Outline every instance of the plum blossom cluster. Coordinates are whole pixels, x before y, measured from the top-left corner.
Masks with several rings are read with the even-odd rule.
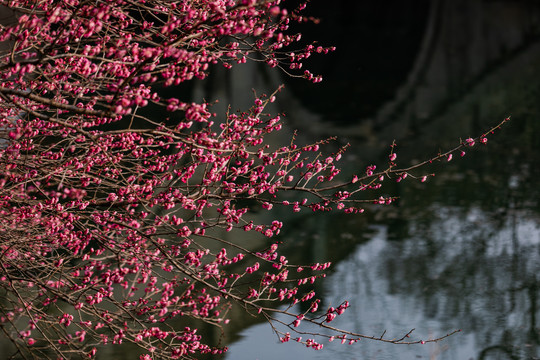
[[[290,11],[279,0],[117,1],[33,1],[13,0],[0,3],[16,12],[17,22],[0,28],[0,41],[10,49],[0,54],[0,288],[0,329],[15,345],[16,357],[70,358],[73,354],[95,357],[103,346],[129,343],[140,348],[142,359],[177,359],[224,352],[227,348],[205,342],[197,332],[197,320],[223,328],[231,301],[275,323],[274,313],[288,314],[291,332],[306,321],[331,329],[340,340],[366,338],[396,342],[332,328],[329,323],[349,306],[346,302],[335,308],[319,309],[320,300],[306,286],[323,276],[330,264],[290,265],[274,238],[284,225],[277,219],[258,224],[249,214],[285,206],[294,212],[340,210],[349,213],[362,212],[365,203],[391,203],[392,197],[361,198],[361,191],[379,189],[384,179],[422,178],[411,172],[429,162],[401,169],[395,164],[396,152],[391,152],[389,165],[379,172],[374,164],[351,179],[339,182],[339,161],[345,148],[326,156],[319,149],[331,139],[302,147],[293,140],[289,145],[269,146],[265,136],[282,129],[282,118],[264,112],[277,93],[255,98],[252,108],[220,117],[211,113],[211,106],[163,95],[163,88],[206,77],[213,66],[259,61],[317,83],[322,78],[302,68],[302,62],[314,53],[326,53],[334,49],[311,45],[291,51],[301,35],[287,33],[290,22],[307,20],[301,14],[305,3]],[[266,238],[271,245],[265,249],[254,249],[223,236],[231,231]],[[467,139],[452,152],[485,140],[489,132],[476,139]],[[314,338],[296,340],[318,350],[323,346]],[[304,315],[291,309],[301,301],[311,306]],[[282,341],[292,338],[276,329]],[[439,160],[452,153],[444,153],[429,160]],[[186,326],[173,326],[180,318]]]

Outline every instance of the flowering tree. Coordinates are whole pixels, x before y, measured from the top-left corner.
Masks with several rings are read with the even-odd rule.
[[[320,350],[324,337],[339,338],[344,342],[367,338],[394,343],[414,343],[441,339],[409,340],[407,333],[400,339],[373,337],[334,328],[329,323],[349,306],[347,302],[321,311],[314,293],[301,286],[322,277],[330,264],[292,265],[280,254],[277,242],[265,249],[252,249],[224,239],[223,232],[239,231],[270,239],[281,231],[282,222],[256,223],[249,215],[254,209],[269,210],[281,205],[294,212],[339,210],[349,213],[362,212],[364,203],[391,203],[393,198],[362,199],[362,190],[380,188],[385,179],[403,180],[408,176],[424,182],[429,175],[416,174],[417,168],[447,158],[476,142],[486,142],[489,132],[459,143],[457,147],[412,167],[398,168],[393,146],[387,163],[380,172],[373,164],[352,179],[339,180],[337,164],[345,148],[324,157],[318,149],[325,141],[301,147],[292,142],[273,148],[265,140],[267,135],[280,130],[282,118],[264,113],[277,94],[257,97],[249,110],[216,116],[207,103],[194,103],[164,95],[163,88],[206,77],[211,67],[258,61],[316,83],[322,78],[302,69],[302,62],[314,53],[327,53],[333,49],[313,46],[294,48],[301,35],[286,33],[290,22],[307,20],[300,14],[305,4],[292,11],[279,6],[281,0],[137,0],[94,0],[30,1],[0,1],[17,15],[12,24],[0,28],[0,41],[9,49],[0,54],[0,289],[0,330],[15,345],[15,356],[52,358],[93,357],[103,345],[129,343],[140,346],[143,359],[189,358],[206,353],[220,353],[226,349],[205,344],[194,327],[172,328],[170,319],[197,319],[220,327],[227,323],[227,311],[232,301],[276,324],[275,313],[282,313],[290,319],[274,330],[281,341],[295,340]],[[334,331],[334,337],[315,333],[303,340],[294,334],[303,320]],[[310,310],[296,314],[291,306],[304,301]]]

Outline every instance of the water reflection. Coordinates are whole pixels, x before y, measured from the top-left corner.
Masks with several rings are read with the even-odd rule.
[[[314,352],[294,344],[281,345],[268,340],[271,331],[264,324],[253,327],[241,333],[244,338],[231,346],[227,359],[262,359],[289,358],[310,359],[314,358],[403,359],[534,359],[540,356],[539,326],[537,322],[540,260],[540,227],[538,215],[514,209],[509,215],[502,218],[496,213],[487,212],[476,206],[468,208],[448,206],[436,203],[402,222],[402,229],[381,225],[370,228],[375,232],[369,241],[357,247],[354,253],[338,264],[335,272],[324,283],[324,302],[328,305],[338,304],[345,299],[354,299],[352,307],[334,325],[372,335],[381,334],[385,329],[390,337],[401,335],[416,326],[415,337],[420,339],[443,334],[459,327],[463,332],[435,345],[413,346],[395,346],[367,341],[357,345],[326,344],[323,352]],[[395,231],[409,236],[397,237]]]
[[[525,140],[531,135],[517,126],[500,135],[490,146],[455,162],[430,182],[422,184],[401,184],[392,191],[401,195],[399,205],[359,217],[339,216],[325,221],[312,216],[301,219],[284,236],[285,244],[300,240],[301,246],[321,236],[327,245],[323,246],[325,259],[339,262],[319,290],[325,305],[330,306],[352,299],[352,307],[335,322],[337,326],[379,336],[385,329],[390,337],[399,336],[415,326],[415,338],[421,339],[459,329],[464,331],[436,345],[401,347],[367,341],[353,346],[330,343],[321,353],[306,349],[296,344],[279,344],[269,339],[272,335],[266,324],[257,325],[239,333],[244,338],[231,346],[227,359],[321,358],[366,359],[540,359],[539,291],[540,257],[540,157],[534,146]],[[304,234],[297,232],[299,228],[312,229]],[[289,253],[299,254],[293,246]],[[303,261],[314,261],[311,256]]]

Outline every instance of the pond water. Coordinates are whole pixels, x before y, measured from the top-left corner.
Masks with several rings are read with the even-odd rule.
[[[457,329],[463,331],[435,344],[406,346],[386,344],[367,340],[353,345],[342,345],[338,342],[325,343],[323,351],[315,351],[294,343],[280,344],[266,322],[241,330],[239,340],[231,344],[226,359],[312,359],[316,358],[365,359],[540,359],[539,295],[540,291],[540,215],[539,210],[540,156],[502,156],[491,143],[491,151],[477,154],[449,169],[436,180],[421,187],[410,185],[402,192],[399,206],[384,209],[368,220],[355,216],[336,216],[332,219],[304,219],[303,231],[291,230],[283,236],[285,242],[298,241],[309,247],[322,239],[324,244],[317,260],[336,260],[333,271],[318,289],[325,306],[335,306],[348,299],[352,306],[333,322],[334,326],[376,336],[386,331],[387,338],[400,337],[414,327],[411,339],[425,339],[443,335]],[[307,250],[306,262],[313,261],[313,255]],[[349,252],[334,250],[349,247]],[[296,220],[293,227],[303,223]],[[474,165],[481,168],[476,173]],[[297,248],[288,251],[298,252]]]
[[[462,331],[438,343],[421,345],[391,345],[369,340],[350,345],[337,342],[325,343],[323,351],[315,351],[294,343],[280,344],[268,325],[263,322],[235,331],[226,359],[524,359],[540,359],[540,179],[540,43],[538,39],[539,8],[528,2],[456,2],[434,1],[413,22],[424,24],[424,33],[409,44],[416,52],[399,85],[384,80],[384,68],[361,69],[363,61],[357,57],[358,67],[347,79],[330,78],[327,87],[321,86],[316,99],[302,92],[298,84],[290,84],[291,97],[298,100],[288,109],[289,121],[312,136],[337,134],[352,146],[343,164],[345,173],[358,172],[358,162],[383,160],[393,139],[398,139],[399,158],[412,163],[465,138],[480,133],[510,114],[513,120],[503,130],[490,137],[488,146],[470,151],[465,157],[444,165],[436,164],[437,177],[423,184],[409,182],[387,185],[385,192],[401,197],[396,205],[354,216],[341,215],[323,216],[307,215],[286,220],[282,238],[295,262],[333,261],[333,269],[317,289],[324,306],[337,306],[344,300],[351,301],[351,307],[333,322],[334,326],[374,336],[400,337],[415,327],[411,339],[426,339],[440,336],[457,329]],[[362,113],[352,82],[362,83],[365,71],[381,73],[381,82],[392,87],[380,93],[393,93],[390,98],[378,98],[376,109]],[[329,103],[320,107],[320,100],[327,98]],[[343,115],[344,108],[350,110],[348,117]],[[340,54],[332,65],[340,63]],[[340,108],[333,112],[331,103]]]
[[[322,351],[316,352],[294,343],[279,344],[267,324],[256,325],[241,332],[242,339],[230,346],[227,359],[311,359],[316,358],[371,359],[534,359],[540,356],[538,314],[538,303],[540,259],[540,217],[535,213],[513,207],[489,211],[476,204],[466,207],[434,203],[404,219],[392,218],[367,228],[368,240],[352,249],[350,254],[336,265],[333,273],[324,281],[322,293],[324,305],[337,305],[346,299],[352,302],[351,308],[333,322],[334,326],[376,336],[387,330],[386,337],[400,337],[414,327],[413,339],[425,339],[439,336],[456,329],[463,331],[436,344],[405,346],[366,341],[352,345],[342,345],[338,342],[327,343]],[[345,232],[354,229],[341,228]]]

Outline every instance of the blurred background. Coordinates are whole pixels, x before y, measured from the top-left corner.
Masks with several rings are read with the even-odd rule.
[[[280,239],[292,263],[332,261],[334,265],[327,278],[316,285],[325,307],[338,305],[348,299],[353,306],[334,322],[336,326],[376,336],[399,337],[414,327],[413,339],[435,337],[459,328],[464,331],[436,344],[401,346],[365,341],[352,345],[325,342],[323,351],[314,351],[295,343],[279,344],[266,322],[233,312],[225,341],[230,348],[225,359],[533,359],[540,359],[539,289],[540,271],[540,118],[540,2],[531,0],[465,0],[335,1],[313,0],[308,7],[310,15],[320,18],[320,24],[294,27],[307,41],[318,40],[321,45],[338,47],[330,56],[313,56],[308,68],[323,75],[323,83],[313,85],[251,62],[226,71],[215,71],[209,79],[192,89],[194,99],[220,100],[213,110],[219,113],[231,102],[233,109],[244,109],[252,105],[252,89],[266,94],[285,84],[273,111],[285,113],[287,127],[276,141],[288,142],[293,129],[299,130],[301,143],[335,135],[340,137],[335,146],[352,143],[341,164],[344,174],[362,173],[368,164],[385,165],[391,142],[396,139],[399,164],[405,166],[459,143],[460,139],[476,136],[510,115],[512,120],[502,130],[489,137],[488,146],[477,146],[461,158],[455,155],[452,162],[429,168],[438,174],[425,183],[409,181],[384,185],[383,194],[401,197],[395,205],[376,208],[359,215],[282,214],[285,225]],[[206,336],[219,336],[209,331]]]

